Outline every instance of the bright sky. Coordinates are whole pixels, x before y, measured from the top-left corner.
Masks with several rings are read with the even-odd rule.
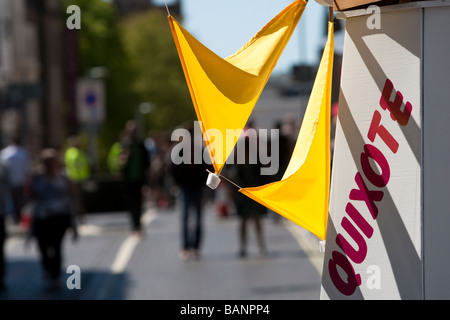
[[[294,0],[181,0],[183,19],[183,26],[200,41],[206,46],[220,56],[225,57],[232,54],[239,49],[249,40],[269,21]],[[310,0],[291,39],[279,60],[273,73],[281,73],[289,71],[292,65],[302,63],[314,64],[318,62],[317,54],[321,44],[324,40],[324,29],[326,25],[325,16],[329,10],[314,1]],[[164,4],[164,0],[152,0],[156,3]],[[169,5],[171,0],[166,0]]]

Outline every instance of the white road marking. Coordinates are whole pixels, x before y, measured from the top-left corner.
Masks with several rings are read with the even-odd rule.
[[[101,227],[93,225],[87,224],[83,224],[79,226],[78,231],[81,237],[82,236],[94,236],[101,235],[103,231]]]
[[[117,274],[123,272],[128,264],[134,250],[141,239],[137,236],[133,235],[129,235],[124,241],[120,247],[113,263],[111,266],[112,273]]]
[[[141,240],[139,236],[133,234],[128,236],[121,245],[111,266],[111,273],[117,274],[123,272],[127,266],[136,247]],[[142,226],[144,230],[157,216],[156,211],[152,210],[148,210],[142,217]]]

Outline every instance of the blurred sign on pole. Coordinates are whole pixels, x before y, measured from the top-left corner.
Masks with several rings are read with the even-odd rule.
[[[82,123],[99,123],[103,121],[105,116],[105,109],[104,84],[102,80],[96,79],[82,79],[77,82],[77,114],[78,120]]]

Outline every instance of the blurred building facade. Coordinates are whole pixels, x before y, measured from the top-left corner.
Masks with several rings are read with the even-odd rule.
[[[64,113],[67,108],[67,89],[66,85],[67,57],[66,28],[60,8],[61,1],[55,0],[0,0],[0,137],[3,145],[14,135],[19,134],[25,144],[33,154],[44,146],[61,147],[67,122]]]

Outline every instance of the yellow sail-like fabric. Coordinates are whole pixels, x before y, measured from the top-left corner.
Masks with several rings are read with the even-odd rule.
[[[333,37],[333,23],[329,21],[328,32],[328,39],[323,54],[313,88],[302,123],[297,142],[288,166],[281,180],[263,186],[239,189],[242,193],[285,217],[295,223],[308,230],[323,240],[325,239],[328,213],[330,170],[330,107],[334,44]]]
[[[170,15],[168,17],[174,39],[189,89],[198,120],[201,124],[203,134],[216,174],[220,173],[238,138],[226,139],[228,134],[239,133],[245,125],[271,73],[297,25],[306,5],[306,1],[299,0],[292,3],[282,11],[266,25],[248,42],[234,54],[224,59],[220,57],[206,47],[187,31]]]

